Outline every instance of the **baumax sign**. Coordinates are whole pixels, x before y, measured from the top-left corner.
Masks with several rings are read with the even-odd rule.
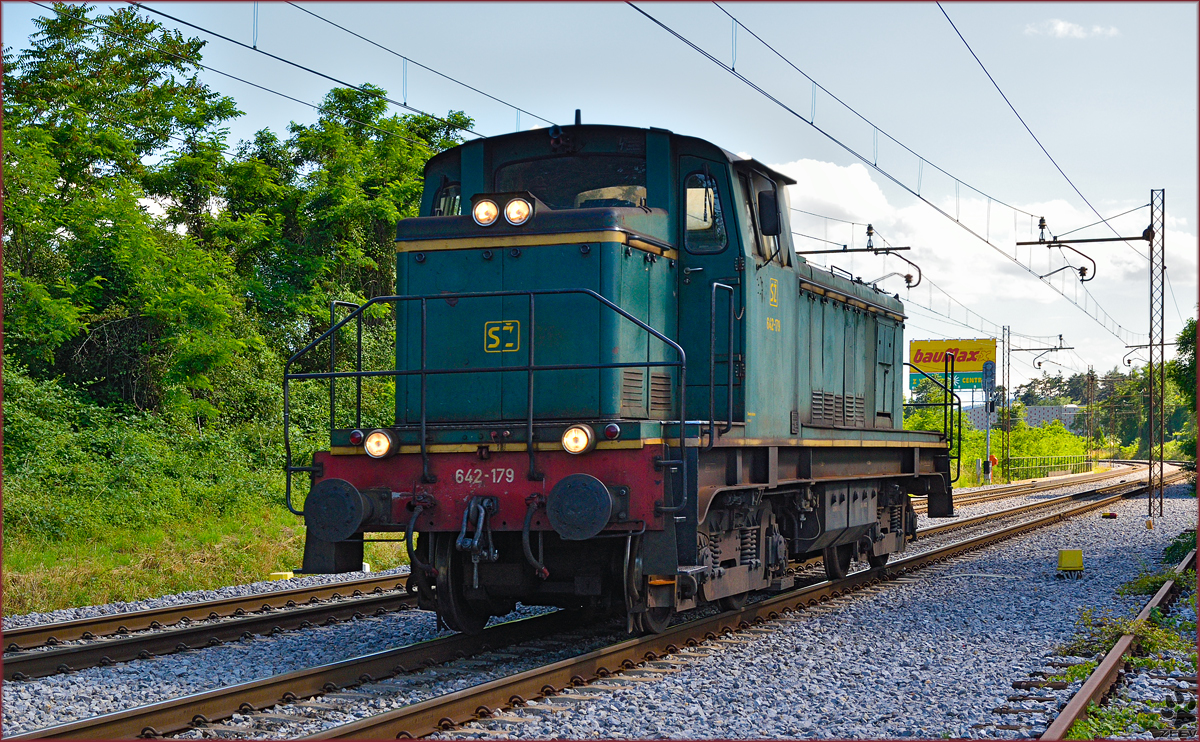
[[[988,361],[996,362],[996,339],[910,340],[910,364],[941,381],[945,372],[947,355],[954,356],[954,388],[963,389],[983,388],[983,364]],[[924,377],[921,373],[909,372],[909,387],[914,390]]]

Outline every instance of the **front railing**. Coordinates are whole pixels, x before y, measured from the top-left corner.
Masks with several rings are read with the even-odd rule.
[[[1005,472],[1007,477],[1011,481],[1048,477],[1091,472],[1094,468],[1094,462],[1088,455],[1068,455],[1066,456],[1045,456],[1011,457]]]
[[[304,515],[292,505],[292,473],[315,472],[317,467],[293,465],[290,438],[290,382],[296,380],[328,379],[330,383],[330,415],[331,435],[336,411],[335,385],[337,379],[356,379],[355,415],[356,425],[362,426],[362,378],[420,376],[420,415],[419,446],[422,459],[422,482],[432,483],[437,480],[430,468],[428,445],[429,422],[428,418],[427,389],[429,376],[525,372],[527,384],[526,444],[529,461],[528,479],[539,482],[544,476],[537,470],[534,440],[534,381],[536,372],[630,368],[678,367],[679,459],[658,461],[661,467],[680,470],[681,494],[677,505],[658,507],[659,513],[677,513],[685,508],[688,493],[686,461],[687,437],[684,422],[686,407],[686,354],[680,345],[594,291],[587,289],[552,289],[542,290],[448,293],[433,295],[376,297],[361,305],[344,302],[331,302],[331,328],[288,359],[283,380],[283,410],[287,508],[296,515]],[[584,364],[536,364],[536,297],[549,295],[577,295],[592,297],[603,307],[616,313],[675,351],[679,360]],[[477,368],[428,368],[428,302],[465,299],[501,298],[524,297],[528,298],[529,325],[528,364]],[[362,371],[362,317],[374,305],[393,304],[398,308],[401,302],[420,303],[420,369]],[[336,371],[336,333],[352,321],[357,324],[357,358],[355,371]],[[292,373],[291,368],[296,362],[326,340],[330,342],[329,372]],[[333,323],[337,306],[353,308],[346,317]],[[662,421],[666,426],[674,421]]]

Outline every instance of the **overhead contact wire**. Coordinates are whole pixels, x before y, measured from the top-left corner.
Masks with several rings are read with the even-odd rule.
[[[129,41],[178,59],[198,68],[203,69],[311,108],[319,112],[339,117],[348,122],[363,126],[423,148],[432,153],[432,149],[427,142],[409,138],[402,135],[327,109],[323,107],[215,68],[208,65],[190,60],[183,56],[141,39],[118,33],[106,26],[84,18],[80,20],[84,23],[100,30],[113,37]],[[33,0],[32,4],[52,12],[53,8]],[[233,154],[233,149],[225,148],[226,154]],[[171,138],[187,141],[174,135],[167,135]]]
[[[815,122],[804,117],[740,73],[737,72],[679,33],[627,0],[626,4],[694,50],[779,106],[812,127],[828,139],[896,185],[936,211],[1054,290],[1091,317],[1107,331],[1124,342],[1129,341],[1117,331],[1121,331],[1134,338],[1141,336],[1127,329],[1113,318],[1084,287],[1084,292],[1117,330],[1111,329],[1106,322],[1094,316],[1051,282],[1044,279],[1030,267],[1021,262],[930,201],[870,160],[815,124]],[[992,197],[968,185],[973,190],[1014,211],[1028,215],[1033,215]],[[754,33],[739,21],[739,25],[756,37]],[[957,182],[963,182],[946,173]],[[728,11],[720,9],[728,15]]]
[[[501,99],[460,80],[427,66],[351,30],[296,3],[288,0],[287,4],[351,35],[405,61],[504,105],[548,124],[557,123]]]
[[[481,139],[485,136],[467,127],[462,126],[394,99],[377,91],[369,90],[293,61],[252,46],[245,43],[150,7],[135,0],[126,0],[129,4],[168,19],[249,50],[266,56],[296,68],[331,81],[341,86],[353,89],[366,94],[376,96],[398,107],[430,118],[455,129],[469,133]]]
[[[1110,228],[1117,237],[1121,236],[1111,224],[1098,211],[1082,193],[1053,158],[1016,109],[958,29],[941,4],[937,2],[939,9],[980,67],[1025,129],[1043,152],[1076,193],[1104,224]],[[1149,259],[1134,247],[1127,239],[1122,241],[1144,259]]]

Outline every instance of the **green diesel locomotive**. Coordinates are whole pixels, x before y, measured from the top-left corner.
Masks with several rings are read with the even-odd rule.
[[[674,613],[712,602],[736,608],[753,592],[789,589],[788,562],[821,554],[830,579],[843,576],[857,556],[877,569],[916,536],[910,494],[927,496],[931,517],[953,515],[950,434],[902,430],[902,303],[871,286],[812,266],[795,252],[789,230],[788,176],[704,141],[663,130],[579,124],[469,141],[428,160],[420,216],[399,222],[396,241],[397,295],[370,299],[292,359],[285,375],[285,427],[290,382],[324,378],[361,405],[361,378],[395,378],[395,424],[375,429],[331,424],[331,446],[305,467],[288,462],[288,507],[294,473],[308,473],[312,484],[301,513],[307,526],[303,571],[323,573],[356,570],[362,561],[364,534],[388,532],[408,543],[414,590],[452,629],[474,633],[518,602],[624,613],[631,630],[661,631]],[[335,331],[360,325],[375,305],[395,307],[395,368],[363,369],[340,370],[333,364]],[[293,363],[320,345],[330,353],[330,372],[294,373]]]

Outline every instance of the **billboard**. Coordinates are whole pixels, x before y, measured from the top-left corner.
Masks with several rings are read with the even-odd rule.
[[[995,369],[997,340],[993,338],[981,339],[910,340],[910,364],[941,381],[945,370],[945,359],[947,354],[954,356],[954,389],[984,389],[984,364],[989,361]],[[909,371],[909,389],[913,391],[924,377],[920,373]]]

